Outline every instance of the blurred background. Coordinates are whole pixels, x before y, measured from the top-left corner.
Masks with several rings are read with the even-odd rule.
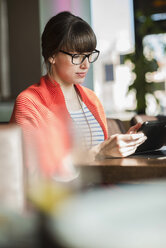
[[[18,94],[27,87],[39,81],[40,77],[46,73],[44,64],[41,54],[41,48],[40,39],[45,25],[50,18],[61,11],[67,10],[81,17],[91,25],[97,36],[97,48],[100,52],[100,57],[91,67],[84,83],[86,87],[93,89],[102,102],[108,118],[117,118],[125,121],[131,119],[136,113],[150,115],[166,115],[166,0],[19,0],[0,0],[0,123],[9,122],[15,99]],[[100,183],[100,176],[106,175],[106,179],[115,177],[114,168],[111,172],[100,173],[93,170],[71,185],[67,184],[67,189],[61,185],[42,183],[32,187],[33,194],[23,190],[27,185],[24,179],[23,161],[19,156],[23,154],[20,129],[17,137],[12,127],[8,135],[11,141],[8,149],[5,142],[1,137],[1,143],[0,156],[5,159],[1,161],[1,183],[4,182],[10,194],[1,187],[0,193],[7,198],[8,205],[12,208],[16,206],[19,210],[24,207],[24,192],[28,200],[25,204],[28,210],[35,210],[29,215],[18,216],[10,212],[0,210],[0,247],[13,248],[61,247],[94,248],[120,247],[134,248],[155,247],[166,248],[166,200],[165,196],[166,188],[166,181],[153,181],[142,183],[136,182],[117,184],[111,184],[102,185],[101,189],[97,188],[93,189],[93,179]],[[133,176],[148,175],[160,178],[165,177],[165,160],[160,159],[160,166],[148,158],[148,163],[143,167],[140,161],[140,175],[134,167],[138,165],[135,159],[129,163],[122,160],[120,164],[122,170],[118,170],[117,179],[129,174],[129,181]],[[83,186],[84,180],[91,188],[82,191],[83,195],[71,198]],[[1,129],[1,133],[6,137],[5,129]],[[63,246],[54,244],[60,240]],[[69,197],[69,203],[62,202]],[[101,168],[109,169],[107,165]],[[32,174],[26,174],[28,178]],[[4,245],[7,240],[7,246]]]
[[[86,20],[92,27],[96,34],[98,42],[97,49],[101,52],[98,60],[90,69],[84,84],[95,91],[103,104],[107,117],[115,117],[123,120],[130,119],[135,113],[153,115],[166,114],[166,91],[165,87],[166,73],[166,36],[165,32],[166,24],[166,0],[104,0],[100,1],[94,0],[19,0],[0,0],[0,122],[8,122],[12,111],[14,102],[16,97],[19,93],[30,85],[39,81],[41,75],[45,74],[44,64],[41,56],[40,43],[40,38],[46,23],[51,17],[61,11],[68,10]]]

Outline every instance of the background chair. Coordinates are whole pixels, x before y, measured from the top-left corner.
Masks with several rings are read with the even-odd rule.
[[[0,124],[0,199],[1,207],[10,208],[14,210],[19,210],[19,211],[24,209],[24,179],[23,160],[23,156],[22,135],[21,130],[18,126],[11,124]]]
[[[146,121],[153,121],[158,120],[158,117],[156,116],[151,116],[143,114],[138,115],[140,114],[136,115],[130,120],[130,122],[131,126],[136,124],[140,122],[142,123]]]
[[[145,115],[141,114],[143,115],[139,114],[141,115],[136,115],[132,118],[130,122],[131,126],[137,124],[138,122],[142,122],[140,123],[147,121],[156,121],[154,120],[166,121],[166,116],[162,115],[152,116],[147,115],[143,114]]]
[[[118,119],[111,118],[107,118],[108,134],[108,136],[118,133],[118,134],[125,133],[126,133],[126,129],[124,124],[123,121],[122,121]]]

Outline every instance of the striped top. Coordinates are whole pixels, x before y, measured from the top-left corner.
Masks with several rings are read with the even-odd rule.
[[[79,138],[79,142],[82,142],[82,145],[87,146],[85,147],[89,148],[96,145],[104,141],[104,134],[102,129],[100,125],[93,115],[84,103],[82,103],[82,108],[84,108],[73,112],[69,112],[71,117],[74,122],[76,129],[76,135],[78,135],[77,138]]]

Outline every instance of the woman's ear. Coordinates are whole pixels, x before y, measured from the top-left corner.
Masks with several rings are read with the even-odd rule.
[[[49,59],[48,59],[51,64],[55,64],[55,58],[53,57],[49,57]]]

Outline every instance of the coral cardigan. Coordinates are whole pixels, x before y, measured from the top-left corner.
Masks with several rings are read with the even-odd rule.
[[[69,123],[71,119],[65,103],[65,99],[59,84],[55,81],[51,81],[47,74],[46,76],[41,77],[40,82],[33,85],[29,87],[19,94],[16,100],[13,112],[11,118],[10,123],[16,123],[21,126],[26,136],[33,131],[31,138],[39,139],[38,147],[38,152],[40,155],[44,153],[45,157],[40,158],[40,163],[44,164],[44,170],[48,170],[50,174],[55,170],[55,166],[50,166],[50,172],[48,169],[49,165],[48,157],[50,157],[50,153],[46,160],[47,149],[52,154],[53,148],[61,146],[65,147],[64,152],[70,147],[70,140]],[[75,85],[75,87],[82,100],[86,105],[99,123],[103,131],[105,139],[107,139],[107,127],[105,114],[102,105],[97,97],[93,91],[83,86],[79,85]],[[57,135],[61,142],[54,147],[54,142],[49,140],[57,140]],[[38,131],[38,136],[33,136],[37,133]],[[59,156],[59,150],[56,155]],[[62,151],[61,155],[65,154]],[[52,157],[53,161],[55,159]],[[42,131],[40,132],[40,128]],[[44,141],[47,140],[48,142]]]

